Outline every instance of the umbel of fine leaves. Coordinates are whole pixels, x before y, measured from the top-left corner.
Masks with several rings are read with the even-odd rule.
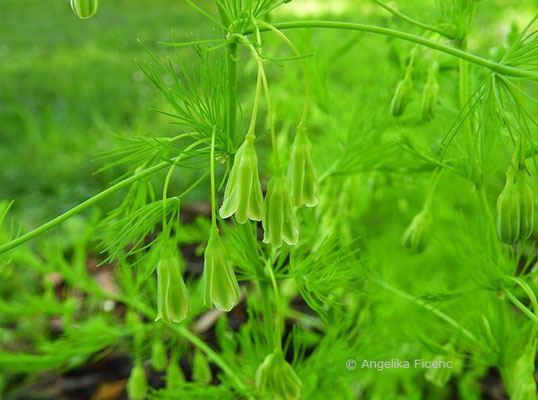
[[[268,183],[265,204],[264,217],[262,221],[264,232],[263,243],[269,243],[276,247],[280,247],[283,241],[290,245],[294,245],[298,242],[299,230],[299,223],[292,206],[288,182],[282,171],[278,169]]]
[[[233,270],[228,260],[226,250],[220,238],[218,229],[214,224],[210,231],[210,235],[204,255],[203,286],[203,291],[204,305],[210,308],[214,307],[222,311],[230,311],[239,301],[239,286]]]
[[[318,185],[316,173],[312,159],[312,146],[306,134],[306,126],[299,124],[295,138],[290,151],[290,162],[288,171],[288,175],[290,182],[291,195],[293,206],[298,207],[304,204],[308,207],[315,207],[318,202]]]
[[[245,223],[249,220],[260,221],[263,215],[263,198],[261,186],[258,174],[258,161],[254,145],[255,136],[250,134],[245,137],[245,140],[236,153],[235,159],[225,191],[224,200],[219,212],[222,218],[227,218],[234,214],[238,223]]]
[[[156,320],[160,319],[168,323],[173,322],[177,323],[182,321],[190,314],[190,307],[186,287],[181,274],[181,268],[178,254],[175,248],[170,245],[166,245],[163,251],[163,254],[157,266],[158,302],[158,314]]]

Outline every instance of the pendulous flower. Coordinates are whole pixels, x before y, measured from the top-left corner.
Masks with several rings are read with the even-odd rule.
[[[419,214],[415,215],[407,229],[405,231],[402,237],[402,245],[418,253],[424,252],[428,241],[429,233],[432,221],[431,214],[429,207],[425,207]]]
[[[210,231],[210,235],[204,255],[204,264],[203,277],[204,305],[210,308],[214,307],[222,311],[229,311],[240,301],[239,286],[232,267],[229,262],[225,248],[220,238],[218,228],[214,225]]]
[[[71,7],[77,16],[82,19],[87,19],[95,15],[98,9],[98,0],[70,0]]]
[[[166,246],[157,267],[158,305],[158,314],[156,320],[162,319],[163,321],[168,323],[173,322],[178,323],[184,320],[190,314],[190,304],[188,299],[187,290],[181,274],[180,260],[173,246]]]
[[[268,184],[265,200],[265,208],[264,217],[262,221],[264,232],[263,243],[270,243],[276,247],[280,247],[283,241],[290,245],[294,245],[298,242],[299,230],[299,223],[292,207],[288,184],[288,182],[281,170],[278,170],[273,176]]]
[[[281,350],[278,350],[273,353],[269,354],[258,368],[256,372],[256,386],[262,396],[282,400],[296,400],[300,398],[301,385],[301,381],[289,363],[285,359]]]
[[[413,91],[412,68],[409,67],[404,78],[399,82],[392,100],[391,105],[391,112],[393,116],[397,117],[401,116],[404,112],[409,102],[411,95]]]
[[[147,383],[144,369],[140,360],[137,359],[134,366],[131,371],[128,381],[127,386],[127,390],[128,396],[130,400],[142,400],[146,399],[147,393]]]
[[[514,174],[510,169],[506,174],[506,181],[505,186],[498,198],[497,203],[497,229],[499,240],[504,243],[509,244],[515,243],[519,238],[521,223],[521,210],[522,200],[520,191],[514,182]]]
[[[290,162],[288,172],[288,177],[290,181],[291,198],[294,206],[299,207],[304,204],[308,207],[313,207],[317,205],[318,201],[318,185],[317,176],[312,159],[312,146],[306,134],[306,126],[300,125],[297,129],[296,135],[290,151]]]
[[[254,145],[255,136],[251,135],[247,135],[244,142],[240,147],[235,156],[235,160],[227,184],[225,191],[224,200],[219,212],[222,218],[227,218],[234,214],[238,223],[245,223],[249,220],[260,221],[263,215],[263,198],[261,186],[258,174],[258,161]]]
[[[430,68],[428,75],[428,79],[425,85],[423,92],[421,107],[422,114],[422,118],[424,121],[428,121],[432,119],[435,106],[437,103],[439,91],[439,85],[435,76],[436,72],[436,66],[434,62]]]

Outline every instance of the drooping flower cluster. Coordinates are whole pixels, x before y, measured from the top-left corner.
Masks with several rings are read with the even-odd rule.
[[[284,242],[290,245],[296,244],[299,236],[299,225],[294,208],[304,205],[312,207],[318,204],[318,181],[312,159],[312,147],[306,133],[306,128],[303,124],[297,128],[297,133],[290,151],[290,161],[287,179],[281,168],[277,169],[268,184],[264,201],[258,173],[258,168],[253,136],[247,135],[244,142],[236,153],[235,160],[226,187],[223,204],[220,209],[220,217],[227,218],[234,215],[238,223],[245,223],[249,220],[256,221],[262,221],[264,232],[264,242],[269,243],[276,247],[280,247]]]
[[[390,109],[393,116],[398,117],[402,116],[410,102],[414,91],[413,72],[413,66],[414,56],[412,56],[403,79],[399,82],[397,86],[391,102]],[[425,82],[422,93],[421,106],[421,110],[422,120],[426,122],[430,121],[433,117],[435,107],[438,101],[439,87],[436,76],[438,67],[436,62],[432,62],[429,68],[427,81]]]

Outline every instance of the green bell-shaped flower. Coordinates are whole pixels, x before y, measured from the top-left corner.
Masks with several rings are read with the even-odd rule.
[[[147,383],[144,369],[140,360],[137,359],[134,366],[131,371],[128,381],[127,386],[127,392],[129,400],[145,400],[147,397]]]
[[[151,362],[152,368],[156,371],[165,371],[167,363],[167,358],[165,346],[160,338],[154,338],[151,349]]]
[[[239,302],[240,298],[239,286],[232,267],[229,263],[227,256],[226,250],[220,238],[218,228],[214,225],[210,231],[210,235],[204,255],[203,286],[204,305],[210,308],[214,307],[222,311],[229,311]]]
[[[421,212],[414,217],[402,237],[402,245],[418,253],[420,253],[424,251],[428,242],[430,228],[432,223],[432,219],[430,209],[426,206]]]
[[[268,184],[265,200],[265,206],[264,217],[262,221],[264,232],[263,243],[269,243],[276,247],[280,247],[283,241],[290,245],[294,245],[298,242],[299,230],[299,224],[291,203],[288,182],[281,170],[278,170],[273,176]]]
[[[240,147],[235,156],[235,160],[227,184],[225,191],[224,200],[219,212],[222,218],[227,218],[234,214],[238,223],[246,223],[248,219],[256,221],[261,221],[263,214],[263,198],[261,186],[258,174],[258,161],[254,145],[255,136],[251,135],[247,135],[244,142]]]
[[[497,229],[499,240],[504,243],[509,244],[513,244],[519,239],[521,223],[521,209],[522,201],[521,194],[514,182],[514,174],[510,169],[506,174],[506,183],[504,188],[498,198],[497,203]]]
[[[156,320],[162,319],[163,321],[168,323],[173,322],[178,323],[184,320],[190,314],[190,305],[185,284],[182,277],[179,256],[175,248],[170,245],[166,245],[161,258],[157,266],[158,305],[158,314]]]
[[[513,369],[512,370],[512,394],[509,399],[516,400],[536,400],[536,390],[537,392],[536,382],[534,378],[535,363],[536,351],[535,347],[536,345],[534,337],[532,337],[527,344],[523,353],[516,361]]]
[[[429,121],[432,119],[435,106],[437,104],[439,91],[439,85],[435,76],[436,72],[436,67],[433,63],[429,70],[428,79],[423,90],[422,103],[421,102],[422,119],[425,121]]]
[[[518,189],[521,196],[521,205],[520,228],[519,240],[524,240],[528,239],[531,235],[534,229],[534,192],[526,182],[526,176],[523,170],[517,183]]]
[[[317,205],[318,201],[318,184],[316,172],[312,160],[312,146],[306,134],[306,126],[300,125],[297,129],[296,135],[290,151],[290,162],[288,172],[288,177],[290,181],[291,196],[294,207],[299,207],[304,204],[308,207],[313,207]]]
[[[278,350],[266,357],[263,362],[258,368],[256,372],[256,386],[262,396],[274,399],[285,400],[296,400],[300,398],[301,385],[301,381],[289,363],[285,359],[282,351]]]
[[[413,91],[412,68],[409,66],[405,76],[399,83],[397,87],[391,103],[391,112],[393,116],[397,117],[401,116],[404,112],[410,100]]]
[[[71,7],[74,12],[79,18],[83,19],[87,19],[95,15],[98,9],[98,0],[70,0]]]
[[[192,378],[195,382],[208,383],[212,382],[212,373],[210,368],[209,363],[206,357],[203,353],[198,350],[195,350],[193,361],[192,370]]]
[[[166,373],[165,382],[166,380],[166,388],[173,390],[181,388],[185,382],[185,377],[180,367],[177,359],[172,359],[169,364]]]

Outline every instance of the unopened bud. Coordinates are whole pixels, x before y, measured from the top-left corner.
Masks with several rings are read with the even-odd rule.
[[[204,254],[203,286],[204,294],[204,305],[210,308],[214,307],[222,311],[229,311],[240,301],[240,295],[238,283],[233,269],[228,260],[226,250],[220,238],[218,228],[213,226],[210,231],[210,236]]]
[[[258,173],[258,161],[254,145],[254,137],[247,135],[244,142],[237,151],[232,169],[229,176],[225,191],[224,200],[219,212],[222,218],[227,218],[234,214],[238,223],[245,223],[249,220],[260,221],[263,215],[263,198],[261,186]]]

